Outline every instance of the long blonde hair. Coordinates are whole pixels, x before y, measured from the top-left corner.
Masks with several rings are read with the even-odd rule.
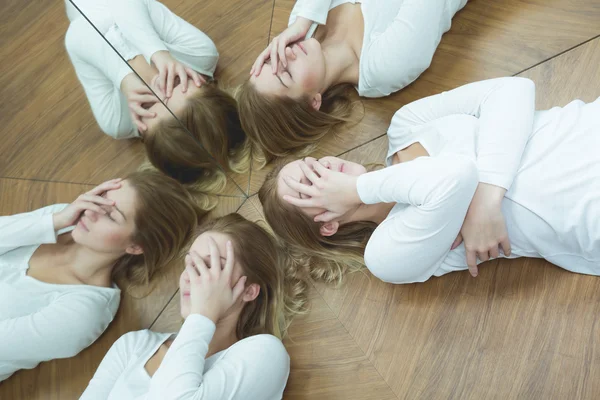
[[[238,321],[236,332],[239,339],[258,334],[267,333],[282,338],[286,335],[290,323],[294,316],[306,312],[307,308],[309,284],[307,272],[295,264],[278,245],[274,237],[256,223],[247,220],[240,215],[233,213],[202,225],[197,232],[198,235],[208,231],[218,232],[229,236],[232,242],[236,259],[242,267],[247,278],[247,284],[257,283],[260,287],[260,293],[256,299],[246,304]]]
[[[171,117],[162,121],[143,137],[148,160],[153,167],[184,184],[192,191],[208,195],[219,193],[226,186],[226,172],[245,173],[250,169],[251,147],[241,126],[236,102],[234,98],[214,84],[206,84],[199,88],[197,95],[187,100],[186,106],[177,119]],[[216,204],[210,201],[209,209]],[[142,169],[149,169],[147,164]]]
[[[258,194],[267,221],[275,233],[285,244],[292,257],[298,260],[301,265],[309,265],[310,276],[315,280],[330,283],[340,283],[346,274],[360,270],[365,267],[364,258],[364,251],[371,235],[377,226],[374,222],[362,221],[347,223],[339,226],[338,230],[333,236],[323,236],[320,232],[320,224],[302,212],[299,208],[284,201],[277,193],[278,176],[285,163],[280,163],[274,170],[269,173]]]
[[[256,158],[262,161],[269,162],[275,158],[291,155],[305,155],[312,151],[324,136],[346,123],[354,121],[351,117],[357,101],[352,100],[350,93],[350,85],[344,84],[335,86],[329,89],[323,94],[320,110],[315,110],[307,97],[297,100],[284,96],[261,94],[249,80],[235,90],[242,126],[252,144]]]
[[[145,171],[130,174],[125,179],[135,192],[135,210],[134,219],[135,229],[131,240],[143,249],[143,253],[139,255],[128,254],[121,257],[113,266],[112,277],[116,282],[127,287],[138,287],[147,286],[154,276],[179,257],[189,242],[199,222],[207,213],[198,208],[191,194],[178,182],[156,171]]]

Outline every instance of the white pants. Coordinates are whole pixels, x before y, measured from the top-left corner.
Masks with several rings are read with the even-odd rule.
[[[67,15],[71,23],[66,33],[65,46],[91,106],[94,115],[103,132],[117,139],[125,139],[140,136],[130,115],[126,98],[120,91],[121,80],[133,70],[98,33],[99,30],[124,59],[129,60],[142,53],[135,46],[134,40],[125,37],[115,22],[115,14],[123,11],[107,0],[73,0],[77,6],[94,25],[90,24],[69,1],[65,0]],[[152,26],[144,27],[154,31],[175,59],[202,74],[212,77],[218,60],[218,53],[215,45],[208,36],[170,11],[166,6],[154,0],[138,0],[136,6],[144,6]],[[128,15],[125,17],[135,19],[137,15]]]

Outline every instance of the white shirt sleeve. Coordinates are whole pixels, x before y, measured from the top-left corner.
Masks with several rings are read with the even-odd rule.
[[[438,157],[422,157],[362,175],[358,178],[357,187],[360,198],[366,204],[395,202],[406,207],[393,210],[386,220],[376,228],[369,241],[365,250],[365,264],[374,275],[386,282],[397,283],[422,282],[430,278],[450,250],[451,245],[460,230],[470,202],[477,186],[477,172],[475,164],[467,157],[456,155],[442,155]]]
[[[298,0],[295,4],[290,15],[288,26],[294,23],[299,16],[315,22],[322,25],[325,25],[331,4],[331,0]]]
[[[477,145],[477,164],[480,182],[486,183],[509,189],[520,165],[522,155],[527,142],[533,131],[533,120],[535,112],[535,84],[527,78],[509,77],[486,80],[468,84],[447,92],[417,100],[401,108],[393,117],[387,136],[402,135],[403,131],[454,114],[465,114],[479,118],[479,125]]]
[[[107,0],[107,4],[119,29],[123,31],[128,40],[136,46],[142,53],[147,62],[151,64],[151,57],[155,52],[163,50],[168,51],[166,46],[157,33],[152,22],[149,12],[149,2],[155,0]]]
[[[203,373],[206,354],[215,329],[214,323],[203,316],[193,313],[187,318],[152,379],[147,399],[160,400],[177,399],[212,400],[228,399],[233,400],[269,400],[281,398],[289,373],[289,358],[281,341],[268,335],[262,335],[245,339],[233,346],[205,373]]]
[[[56,234],[53,223],[53,213],[59,212],[67,206],[66,204],[58,204],[49,206],[30,212],[18,214],[10,216],[0,216],[0,255],[4,254],[18,247],[48,243],[56,243]]]
[[[86,389],[79,400],[106,400],[114,387],[117,380],[127,367],[130,358],[137,342],[138,334],[145,331],[138,331],[134,332],[130,332],[121,336],[111,347],[103,359]]]
[[[43,308],[32,314],[0,321],[0,360],[27,360],[37,362],[47,361],[52,359],[72,357],[93,343],[104,331],[112,320],[114,315],[111,311],[117,309],[104,298],[83,290],[76,293],[71,292],[60,296]]]

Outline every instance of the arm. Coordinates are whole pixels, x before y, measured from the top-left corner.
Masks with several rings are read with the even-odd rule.
[[[128,361],[136,344],[136,332],[130,332],[120,337],[111,347],[103,359],[90,382],[80,398],[82,400],[107,399],[117,380],[127,367]]]
[[[297,17],[302,17],[322,25],[325,25],[331,4],[331,0],[297,0],[290,15],[288,26],[294,23]]]
[[[117,26],[122,30],[129,41],[139,48],[149,64],[151,63],[151,56],[159,50],[169,51],[161,39],[155,29],[149,11],[149,2],[152,0],[106,0]]]
[[[444,155],[437,157],[423,157],[359,176],[357,183],[357,189],[362,202],[368,204],[383,202],[394,202],[409,205],[404,209],[399,211],[379,226],[372,235],[365,250],[365,263],[372,273],[382,280],[393,283],[408,283],[425,281],[431,277],[450,249],[450,245],[458,234],[477,184],[477,171],[472,161],[461,156]]]
[[[18,247],[48,243],[56,243],[56,231],[53,219],[53,214],[64,209],[68,204],[55,204],[57,205],[48,206],[31,212],[18,214],[10,216],[0,216],[0,255],[8,252]]]
[[[246,339],[231,349],[205,374],[204,365],[209,343],[214,333],[215,325],[210,319],[198,314],[191,314],[186,320],[180,332],[168,351],[161,365],[152,378],[148,399],[193,399],[197,400],[240,399],[248,399],[252,398],[269,399],[282,394],[289,371],[289,358],[280,341],[272,337],[275,343],[253,344],[252,338]]]
[[[479,118],[479,127],[477,145],[477,165],[480,182],[496,186],[508,190],[520,165],[521,158],[526,144],[533,130],[533,120],[535,109],[535,86],[531,80],[522,78],[498,78],[469,84],[450,91],[418,100],[403,107],[394,115],[388,134],[392,141],[394,136],[402,136],[404,130],[414,128],[452,114],[466,114]]]
[[[66,358],[74,356],[94,342],[104,331],[113,318],[113,311],[117,310],[103,298],[87,293],[71,293],[59,297],[43,308],[32,314],[0,321],[0,360],[27,360],[40,362],[60,358]]]
[[[444,33],[449,30],[453,16],[465,4],[467,0],[404,0],[393,21],[370,45],[366,50],[368,54],[366,60],[368,69],[372,72],[370,86],[380,87],[376,97],[386,96],[407,86],[420,76],[430,65],[434,54]]]

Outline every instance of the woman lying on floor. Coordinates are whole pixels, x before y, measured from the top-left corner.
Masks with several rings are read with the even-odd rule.
[[[218,192],[224,183],[224,176],[219,166],[226,171],[244,172],[249,166],[250,153],[240,124],[235,100],[213,83],[206,83],[206,79],[212,79],[218,58],[216,47],[208,36],[176,15],[156,0],[72,0],[78,9],[66,0],[67,14],[71,22],[65,38],[66,47],[78,77],[84,89],[97,122],[105,133],[117,139],[142,137],[149,160],[156,168],[183,183],[197,183],[198,189],[211,193]],[[132,68],[145,80],[160,97],[168,110],[137,76]],[[114,49],[105,42],[106,38]],[[125,63],[119,55],[130,63]]]
[[[308,285],[304,279],[296,278],[298,270],[293,269],[270,235],[264,229],[236,214],[231,214],[201,227],[185,261],[185,268],[179,280],[180,310],[185,321],[178,334],[161,333],[145,330],[127,333],[114,343],[102,362],[81,399],[160,399],[171,398],[265,400],[281,399],[289,373],[289,357],[280,339],[285,333],[291,317],[305,308]]]
[[[362,97],[383,97],[400,90],[411,83],[428,68],[443,34],[450,29],[452,17],[466,4],[467,0],[326,0],[320,1],[298,0],[291,13],[288,28],[273,40],[270,46],[259,55],[251,71],[251,78],[239,88],[237,95],[242,125],[256,149],[269,161],[273,158],[309,150],[330,131],[351,119],[354,104],[349,98],[348,86],[353,85]]]
[[[0,217],[0,343],[0,382],[18,370],[34,368],[41,361],[74,356],[91,344],[104,332],[116,313],[120,302],[120,291],[115,283],[140,286],[148,285],[154,275],[176,258],[193,233],[200,214],[190,194],[176,181],[157,172],[137,172],[122,180],[118,179],[106,182],[79,197],[73,204],[56,204],[27,213]]]
[[[600,99],[588,104],[576,100],[564,107],[535,112],[535,86],[530,80],[519,78],[500,78],[470,84],[407,104],[395,114],[388,132],[389,146],[385,169],[369,172],[361,165],[335,157],[294,161],[273,172],[259,192],[267,219],[275,231],[297,253],[312,260],[314,276],[331,280],[339,278],[344,271],[365,266],[378,278],[391,283],[423,282],[431,277],[469,268],[477,275],[477,263],[499,257],[541,257],[567,270],[585,274],[600,275],[600,161],[596,153],[600,145]]]

